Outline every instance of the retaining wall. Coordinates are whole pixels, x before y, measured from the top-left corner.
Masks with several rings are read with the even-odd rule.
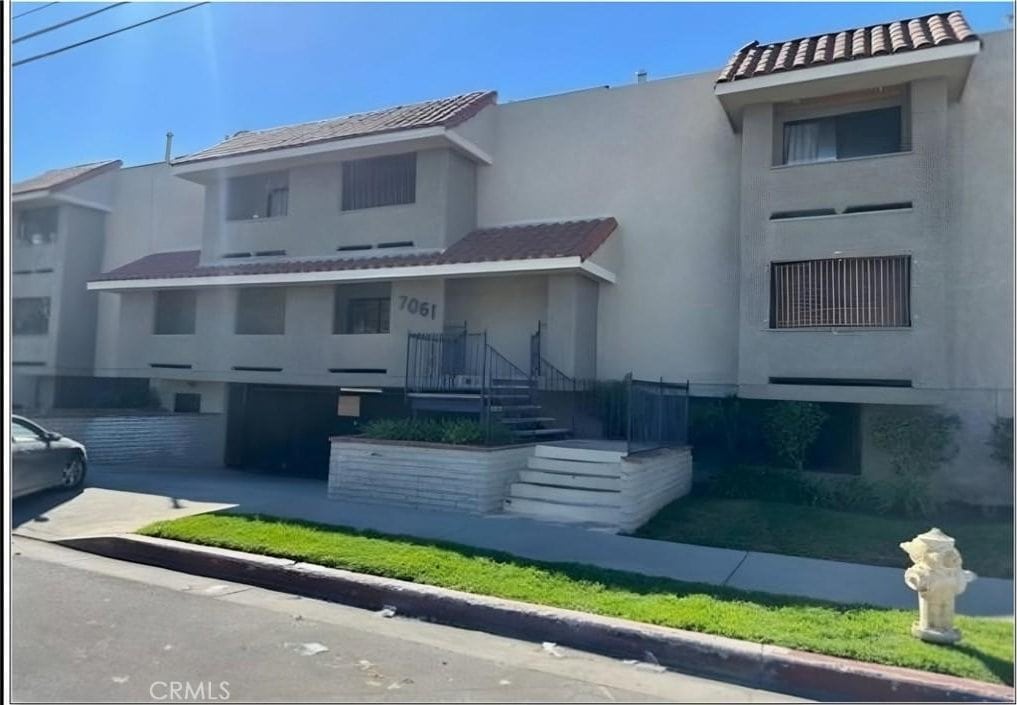
[[[532,445],[485,448],[333,437],[331,444],[328,496],[332,498],[481,514],[500,510],[510,484],[533,451]]]
[[[92,464],[211,468],[223,466],[225,435],[225,414],[75,414],[32,417],[40,425],[84,444]]]
[[[621,484],[618,520],[619,529],[624,532],[634,531],[647,521],[664,506],[690,492],[692,483],[692,457],[690,447],[656,450],[623,458],[621,462]]]

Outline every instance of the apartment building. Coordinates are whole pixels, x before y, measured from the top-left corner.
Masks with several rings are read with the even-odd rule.
[[[481,335],[506,371],[530,373],[538,330],[539,358],[565,378],[615,380],[630,372],[643,378],[690,381],[692,395],[811,400],[842,406],[856,421],[858,463],[863,470],[881,461],[867,440],[870,412],[888,404],[940,406],[962,416],[962,451],[947,482],[970,500],[990,500],[1009,479],[989,461],[986,441],[993,419],[1011,414],[1013,387],[1013,32],[976,36],[957,12],[738,49],[719,71],[503,103],[490,90],[307,124],[238,132],[217,145],[173,160],[168,178],[203,190],[204,208],[190,239],[160,240],[131,260],[108,261],[87,288],[116,303],[102,306],[96,365],[151,380],[167,403],[228,416],[227,461],[245,465],[271,456],[280,466],[327,454],[326,435],[348,429],[352,419],[395,413],[419,376],[470,354],[468,344],[422,363],[415,342],[452,331]],[[458,375],[454,391],[469,392],[469,375]]]

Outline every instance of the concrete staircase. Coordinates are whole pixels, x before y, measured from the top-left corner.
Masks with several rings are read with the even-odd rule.
[[[625,455],[624,451],[603,442],[574,440],[535,446],[534,453],[528,460],[526,469],[520,471],[518,480],[512,484],[504,508],[506,513],[549,521],[592,524],[613,527],[618,523],[621,500],[621,460]]]

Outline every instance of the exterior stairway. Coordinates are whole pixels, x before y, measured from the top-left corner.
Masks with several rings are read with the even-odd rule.
[[[535,383],[533,379],[505,378],[493,380],[488,395],[490,402],[489,411],[494,419],[508,428],[516,440],[523,442],[538,440],[553,440],[567,438],[571,433],[570,429],[556,426],[554,417],[541,415],[542,408],[536,397]]]
[[[579,441],[566,441],[561,443],[537,445],[527,464],[527,469],[520,471],[518,480],[512,484],[504,506],[506,513],[545,520],[602,525],[612,527],[617,525],[621,500],[621,461],[625,454],[623,449],[615,450],[604,444]]]

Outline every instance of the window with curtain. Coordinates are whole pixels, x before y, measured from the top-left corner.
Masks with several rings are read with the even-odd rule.
[[[50,316],[50,297],[23,297],[12,299],[12,334],[17,335],[44,335],[48,333],[48,327]]]
[[[785,123],[783,129],[783,164],[797,164],[899,152],[903,149],[901,107],[895,107],[849,113],[821,118],[792,121]]]
[[[155,335],[183,335],[194,334],[195,330],[196,300],[196,292],[192,290],[161,290],[156,292],[154,330]]]
[[[288,172],[282,171],[230,178],[226,185],[226,216],[228,220],[245,220],[288,215]]]
[[[910,327],[910,256],[891,256],[813,260],[771,264],[771,328],[844,327]]]
[[[50,244],[56,240],[58,223],[58,207],[44,207],[38,208],[24,209],[17,213],[16,241],[20,244],[29,246]]]
[[[416,169],[416,153],[395,155],[342,162],[342,210],[346,211],[391,205],[415,203]]]
[[[247,335],[280,335],[285,333],[286,289],[281,287],[259,287],[238,290],[235,325],[235,333]]]

